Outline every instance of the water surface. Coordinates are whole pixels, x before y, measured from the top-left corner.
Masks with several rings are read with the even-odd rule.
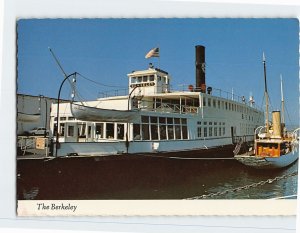
[[[181,160],[161,158],[138,157],[128,157],[124,158],[120,157],[101,161],[94,158],[55,159],[48,161],[37,160],[25,161],[18,161],[17,168],[18,172],[17,185],[17,191],[18,199],[63,200],[79,200],[138,199],[182,199],[198,197],[207,194],[220,192],[282,176],[296,172],[298,167],[297,163],[287,168],[276,170],[257,170],[243,165],[234,160]],[[234,192],[230,191],[226,194],[209,197],[209,199],[267,199],[297,194],[297,175],[281,180]]]

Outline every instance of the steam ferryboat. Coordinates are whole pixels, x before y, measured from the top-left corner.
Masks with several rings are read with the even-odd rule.
[[[169,157],[174,156],[183,158],[198,157],[233,157],[233,150],[237,141],[253,141],[254,130],[264,122],[264,113],[255,106],[254,100],[251,96],[249,101],[242,97],[210,87],[206,87],[205,72],[205,46],[197,45],[196,50],[196,86],[189,85],[186,90],[172,91],[170,87],[171,78],[168,72],[150,65],[146,70],[134,71],[128,74],[129,88],[127,95],[117,96],[104,96],[93,101],[52,104],[50,124],[52,133],[56,137],[55,150],[55,156],[90,156],[131,155],[156,155]]]

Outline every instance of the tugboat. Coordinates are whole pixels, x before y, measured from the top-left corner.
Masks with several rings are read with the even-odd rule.
[[[260,169],[278,168],[282,168],[290,165],[297,161],[299,154],[298,150],[299,146],[299,138],[298,133],[300,128],[293,130],[295,131],[288,132],[285,126],[284,117],[284,103],[282,81],[282,76],[281,79],[281,100],[282,116],[280,111],[272,111],[272,123],[269,122],[268,118],[269,104],[269,100],[267,88],[266,73],[266,66],[265,57],[263,56],[265,87],[266,109],[266,121],[265,125],[256,128],[255,132],[255,136],[254,145],[247,151],[243,153],[239,154],[242,146],[242,142],[238,143],[234,152],[235,154],[234,158],[238,161],[248,166]]]

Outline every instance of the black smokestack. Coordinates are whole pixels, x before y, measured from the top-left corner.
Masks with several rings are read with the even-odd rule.
[[[205,72],[205,47],[200,45],[196,45],[198,46],[195,46],[196,52],[196,86],[195,90],[198,91],[205,93],[206,91]]]

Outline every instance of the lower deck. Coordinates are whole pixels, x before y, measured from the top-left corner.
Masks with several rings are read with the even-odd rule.
[[[118,142],[85,142],[81,143],[71,142],[60,143],[57,152],[57,156],[79,155],[88,156],[101,156],[131,154],[161,154],[161,153],[170,155],[175,154],[180,156],[184,156],[188,154],[192,155],[197,157],[200,151],[202,155],[205,151],[205,156],[211,156],[211,152],[216,150],[219,152],[219,156],[223,158],[223,148],[230,148],[230,156],[233,157],[233,152],[234,146],[231,142],[231,138],[222,139],[206,140],[187,140],[183,141],[179,140],[170,141],[133,141],[126,143],[126,141]],[[54,151],[56,146],[54,142]]]

